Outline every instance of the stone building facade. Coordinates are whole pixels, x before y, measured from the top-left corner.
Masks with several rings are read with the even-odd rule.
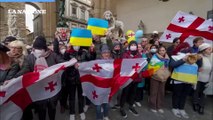
[[[21,9],[25,9],[25,3],[1,3],[0,1],[0,40],[4,40],[8,35],[8,23],[7,25],[8,19],[8,10],[11,9],[15,9],[19,10]],[[16,22],[17,20],[17,26],[20,39],[21,38],[25,39],[26,37],[26,32],[25,19],[25,15],[21,14],[19,14],[15,17],[17,18]]]
[[[66,19],[70,29],[78,27],[76,28],[86,28],[87,24],[87,22],[88,18],[92,16],[91,13],[92,9],[92,5],[91,0],[65,0],[65,16],[64,16]]]
[[[11,3],[3,2],[5,3],[0,3],[0,39],[3,40],[8,34],[8,27],[7,23],[8,19],[8,9],[21,10],[25,10],[25,4],[29,4],[36,8],[38,10],[46,10],[46,14],[35,15],[33,20],[34,24],[34,33],[26,34],[25,18],[25,14],[21,14],[17,15],[17,27],[19,30],[19,32],[20,38],[24,39],[26,42],[27,43],[31,43],[35,36],[40,35],[44,35],[48,41],[50,41],[54,39],[54,34],[56,30],[57,16],[57,12],[56,7],[57,6],[56,2],[27,2]]]

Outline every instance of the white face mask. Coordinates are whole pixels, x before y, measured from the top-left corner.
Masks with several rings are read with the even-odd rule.
[[[154,48],[149,51],[152,53],[156,53],[157,51],[158,50]]]
[[[137,50],[137,46],[130,46],[130,50],[132,51],[136,51]]]
[[[35,57],[37,58],[44,54],[45,52],[45,50],[41,50],[35,49],[34,52],[33,52]]]
[[[76,52],[77,51],[80,49],[80,46],[73,46],[73,48]]]
[[[64,54],[66,50],[67,49],[61,49],[60,52],[62,54]]]

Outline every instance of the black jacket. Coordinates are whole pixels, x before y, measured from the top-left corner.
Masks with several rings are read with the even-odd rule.
[[[21,70],[21,71],[18,72],[15,77],[17,77],[24,74],[29,72],[33,72],[34,71],[34,67],[36,59],[36,57],[32,54],[31,54],[27,56],[24,61],[23,66]],[[64,62],[64,61],[60,56],[53,52],[49,52],[51,53],[45,58],[48,66],[49,67],[59,63]]]
[[[87,50],[80,50],[77,52],[73,50],[69,50],[65,52],[64,56],[64,60],[68,61],[69,60],[73,58],[75,58],[79,61],[77,62],[84,62],[92,60],[95,60],[96,58],[96,53],[94,52],[90,52]],[[80,76],[79,71],[73,66],[68,67],[66,70],[65,70],[63,74],[62,83],[69,84],[67,85],[72,84],[80,84]]]

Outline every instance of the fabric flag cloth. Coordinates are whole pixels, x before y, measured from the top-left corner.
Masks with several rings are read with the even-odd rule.
[[[25,74],[17,78],[13,79],[6,85],[0,86],[0,119],[3,120],[20,120],[22,116],[23,111],[27,106],[33,102],[47,99],[52,97],[59,93],[61,89],[61,75],[64,69],[75,64],[77,62],[76,58],[64,63],[57,64],[47,68],[40,72],[33,72]]]
[[[87,96],[93,104],[97,105],[101,105],[103,103],[108,103],[111,98],[119,89],[123,88],[129,84],[136,78],[138,77],[140,71],[146,66],[147,62],[145,59],[141,58],[136,58],[138,59],[126,59],[106,60],[98,60],[87,62],[81,63],[79,67],[80,77],[82,85],[83,91],[84,96]]]
[[[92,34],[95,35],[105,35],[106,32],[108,28],[108,21],[106,20],[101,19],[97,18],[89,18],[88,23],[87,29],[92,31]]]
[[[70,39],[70,44],[74,46],[91,46],[92,42],[92,35],[91,31],[86,29],[74,28],[72,31]]]
[[[213,22],[210,20],[206,20],[200,17],[186,13],[179,11],[173,19],[167,28],[164,32],[160,39],[160,41],[165,42],[173,42],[174,38],[179,37],[181,42],[188,42],[191,46],[193,43],[193,39],[197,37],[201,37],[204,38],[204,42],[212,44],[213,38]]]
[[[157,71],[165,64],[159,60],[156,55],[157,54],[153,55],[152,59],[151,59],[149,64],[148,65],[148,69],[146,71],[148,72],[149,76],[151,76]]]
[[[195,64],[191,64],[191,65],[187,63],[184,63],[184,64],[176,68],[175,67],[172,73],[171,78],[175,79],[175,80],[188,83],[192,84],[196,84],[197,82],[198,76],[197,78],[198,71],[197,73],[198,69],[198,66]],[[176,55],[170,56],[176,61],[177,61],[181,59],[187,55],[184,53],[178,53],[178,55]]]

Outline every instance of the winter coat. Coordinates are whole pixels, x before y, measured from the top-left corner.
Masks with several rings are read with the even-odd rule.
[[[142,56],[139,52],[135,55],[133,55],[132,56],[131,51],[127,51],[127,52],[123,54],[123,58],[130,58],[128,59],[133,58],[142,58]],[[134,81],[135,82],[141,82],[142,80],[142,76],[139,75]]]
[[[119,53],[117,53],[114,51],[112,51],[112,58],[115,59],[121,59],[123,55],[124,54],[120,51]]]
[[[205,82],[209,82],[212,78],[213,74],[212,76],[213,72],[212,66],[213,64],[212,65],[213,59],[212,61],[213,57],[213,52],[209,57],[205,56],[202,55],[202,63],[201,67],[202,71],[199,71],[198,74],[198,81]]]
[[[189,82],[182,82],[185,81],[191,81],[191,79],[189,80],[185,79],[185,77],[191,76],[194,78],[192,79],[197,79],[197,73],[196,73],[198,68],[197,64],[193,64],[191,65],[187,63],[182,59],[176,61],[172,58],[171,57],[170,66],[173,70],[172,76],[170,77],[174,80],[173,82],[174,84],[187,83]],[[190,69],[190,68],[195,71],[187,71],[189,72],[193,72],[193,74],[191,74],[184,72],[186,70],[182,69],[185,67],[185,69]],[[174,77],[177,77],[178,74],[179,76],[179,77],[180,80],[175,79]],[[181,76],[181,74],[179,75],[179,73],[180,73],[185,74]],[[174,71],[176,71],[175,75],[174,72]]]
[[[17,73],[15,77],[17,77],[24,74],[29,72],[33,72],[34,70],[34,66],[36,61],[36,57],[32,54],[31,54],[26,57],[25,58],[23,65],[23,66],[20,72]],[[64,61],[60,56],[55,53],[51,51],[49,55],[45,58],[48,66],[49,67],[59,63],[64,62]]]
[[[94,52],[90,52],[86,50],[79,50],[78,52],[71,49],[72,50],[67,50],[64,55],[64,60],[68,61],[69,60],[73,58],[75,58],[79,61],[77,62],[83,62],[93,60],[97,59],[96,58],[96,53]],[[65,70],[63,74],[63,78],[62,82],[69,85],[70,84],[78,84],[82,83],[80,81],[80,75],[78,70],[73,66],[69,67]]]
[[[3,81],[9,80],[13,78],[14,78],[14,77],[18,72],[20,69],[19,64],[17,63],[13,63],[11,66],[11,68],[7,70],[0,70],[0,85],[1,85],[5,82]]]

